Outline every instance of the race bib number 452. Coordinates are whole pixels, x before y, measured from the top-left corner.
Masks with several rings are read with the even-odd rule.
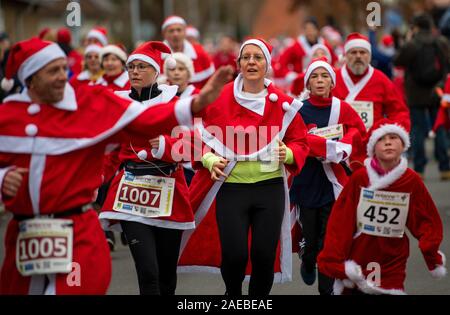
[[[170,216],[172,212],[172,207],[175,184],[175,179],[168,177],[162,177],[150,175],[138,176],[125,172],[122,177],[116,196],[113,209],[119,212],[146,217],[155,217]]]
[[[357,228],[359,232],[370,235],[385,237],[394,237],[399,238],[403,237],[409,209],[410,193],[399,193],[383,191],[375,191],[363,188],[361,191],[357,212]]]
[[[19,232],[16,247],[16,265],[19,272],[24,276],[29,276],[38,274],[69,273],[71,269],[73,245],[73,221],[60,219],[31,219],[20,222],[19,227]]]

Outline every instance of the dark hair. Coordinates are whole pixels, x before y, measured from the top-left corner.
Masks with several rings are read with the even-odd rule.
[[[430,15],[429,15],[425,13],[421,13],[423,14],[418,14],[413,17],[411,23],[411,25],[417,27],[421,30],[429,31],[431,30],[433,25],[433,21]]]
[[[317,18],[313,17],[309,17],[304,21],[304,25],[308,24],[312,24],[318,29],[320,28],[319,25]]]

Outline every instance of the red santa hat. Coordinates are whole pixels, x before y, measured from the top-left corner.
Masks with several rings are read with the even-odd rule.
[[[64,27],[61,27],[57,32],[57,42],[60,43],[67,44],[69,45],[71,43],[72,39],[70,30]]]
[[[199,39],[200,35],[198,29],[191,25],[188,25],[186,29],[186,36],[188,37],[192,37],[196,39]]]
[[[176,62],[181,62],[187,69],[189,73],[191,78],[194,76],[195,72],[192,59],[190,57],[183,53],[178,52],[173,54],[172,53],[172,57],[175,61]],[[171,58],[167,58],[164,63],[164,72],[167,72],[168,69],[172,69],[175,67],[171,68],[169,67],[171,62],[170,60]]]
[[[87,39],[92,38],[96,39],[104,46],[108,45],[107,32],[107,31],[105,28],[101,27],[96,27],[94,28],[88,32],[87,37]]]
[[[125,63],[127,62],[127,54],[124,49],[118,45],[108,45],[104,47],[103,46],[100,52],[100,58],[103,62],[103,58],[107,55],[109,54],[113,54],[116,56],[122,61]]]
[[[25,82],[29,77],[37,72],[51,62],[60,58],[66,58],[64,51],[60,48],[58,44],[51,42],[42,40],[36,37],[19,42],[12,46],[6,66],[5,76],[2,81],[1,84],[2,89],[9,91],[13,86],[13,79],[16,75],[21,83],[25,86]]]
[[[44,28],[40,31],[38,35],[39,39],[43,39],[50,31],[51,33],[51,29],[47,27],[45,28]]]
[[[383,36],[381,40],[382,44],[386,47],[393,47],[394,45],[394,39],[392,35],[386,34],[384,35]]]
[[[332,66],[327,62],[327,58],[325,57],[321,57],[312,60],[305,73],[304,79],[304,83],[305,87],[306,87],[310,77],[313,72],[318,68],[325,68],[329,73],[332,79],[334,86],[336,83],[336,74]]]
[[[90,53],[93,52],[94,52],[100,55],[102,48],[102,46],[95,44],[90,44],[92,45],[88,45],[85,50],[84,53],[85,56]]]
[[[347,37],[344,48],[345,53],[349,52],[352,49],[357,48],[361,48],[367,50],[370,54],[371,52],[371,45],[368,38],[365,36],[359,33],[352,33]]]
[[[271,55],[273,48],[270,44],[263,39],[259,38],[251,38],[249,39],[248,39],[241,45],[238,58],[239,59],[241,58],[244,47],[248,45],[255,45],[259,47],[262,51],[265,57],[268,67],[267,66],[267,71],[269,70],[271,65],[272,59]]]
[[[313,56],[316,52],[317,50],[321,49],[324,51],[327,58],[327,62],[331,64],[332,60],[331,52],[330,51],[326,45],[321,44],[317,44],[313,46],[312,46],[310,55]]]
[[[173,15],[174,16],[170,16],[165,19],[162,25],[162,31],[163,31],[169,26],[176,24],[180,24],[186,26],[187,24],[185,20],[182,17]]]
[[[149,41],[139,46],[136,50],[132,52],[127,61],[127,65],[128,64],[135,60],[140,60],[148,63],[155,68],[158,74],[161,73],[161,69],[163,65],[163,60],[166,59],[168,69],[174,69],[176,66],[176,62],[171,56],[171,50],[167,45],[162,42],[156,41]]]
[[[400,125],[388,119],[384,118],[376,122],[368,132],[367,139],[367,155],[372,158],[374,155],[375,146],[379,139],[386,135],[391,133],[395,134],[399,136],[403,142],[404,146],[404,153],[408,150],[410,146],[410,138],[408,132]]]

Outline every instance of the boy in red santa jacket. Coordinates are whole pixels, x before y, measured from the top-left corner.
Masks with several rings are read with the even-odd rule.
[[[317,259],[320,272],[335,278],[334,294],[348,293],[359,294],[404,294],[404,283],[406,276],[406,264],[409,254],[409,239],[404,233],[406,227],[419,242],[419,246],[431,275],[437,279],[446,276],[445,257],[439,249],[443,236],[443,229],[441,219],[431,196],[418,175],[407,167],[407,160],[402,155],[410,146],[409,136],[404,128],[386,119],[377,122],[369,132],[367,150],[369,158],[365,160],[365,167],[356,171],[334,205],[328,224],[324,248]]]

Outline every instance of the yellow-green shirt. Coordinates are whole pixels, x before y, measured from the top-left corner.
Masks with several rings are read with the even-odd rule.
[[[225,182],[228,183],[233,183],[250,184],[281,177],[283,176],[279,162],[272,162],[250,161],[243,161],[241,162],[237,162],[231,173],[229,175]],[[209,152],[202,157],[203,166],[211,172],[213,165],[221,159],[213,153]],[[284,163],[290,165],[294,164],[294,158],[292,150],[287,147],[286,150],[286,159]]]

